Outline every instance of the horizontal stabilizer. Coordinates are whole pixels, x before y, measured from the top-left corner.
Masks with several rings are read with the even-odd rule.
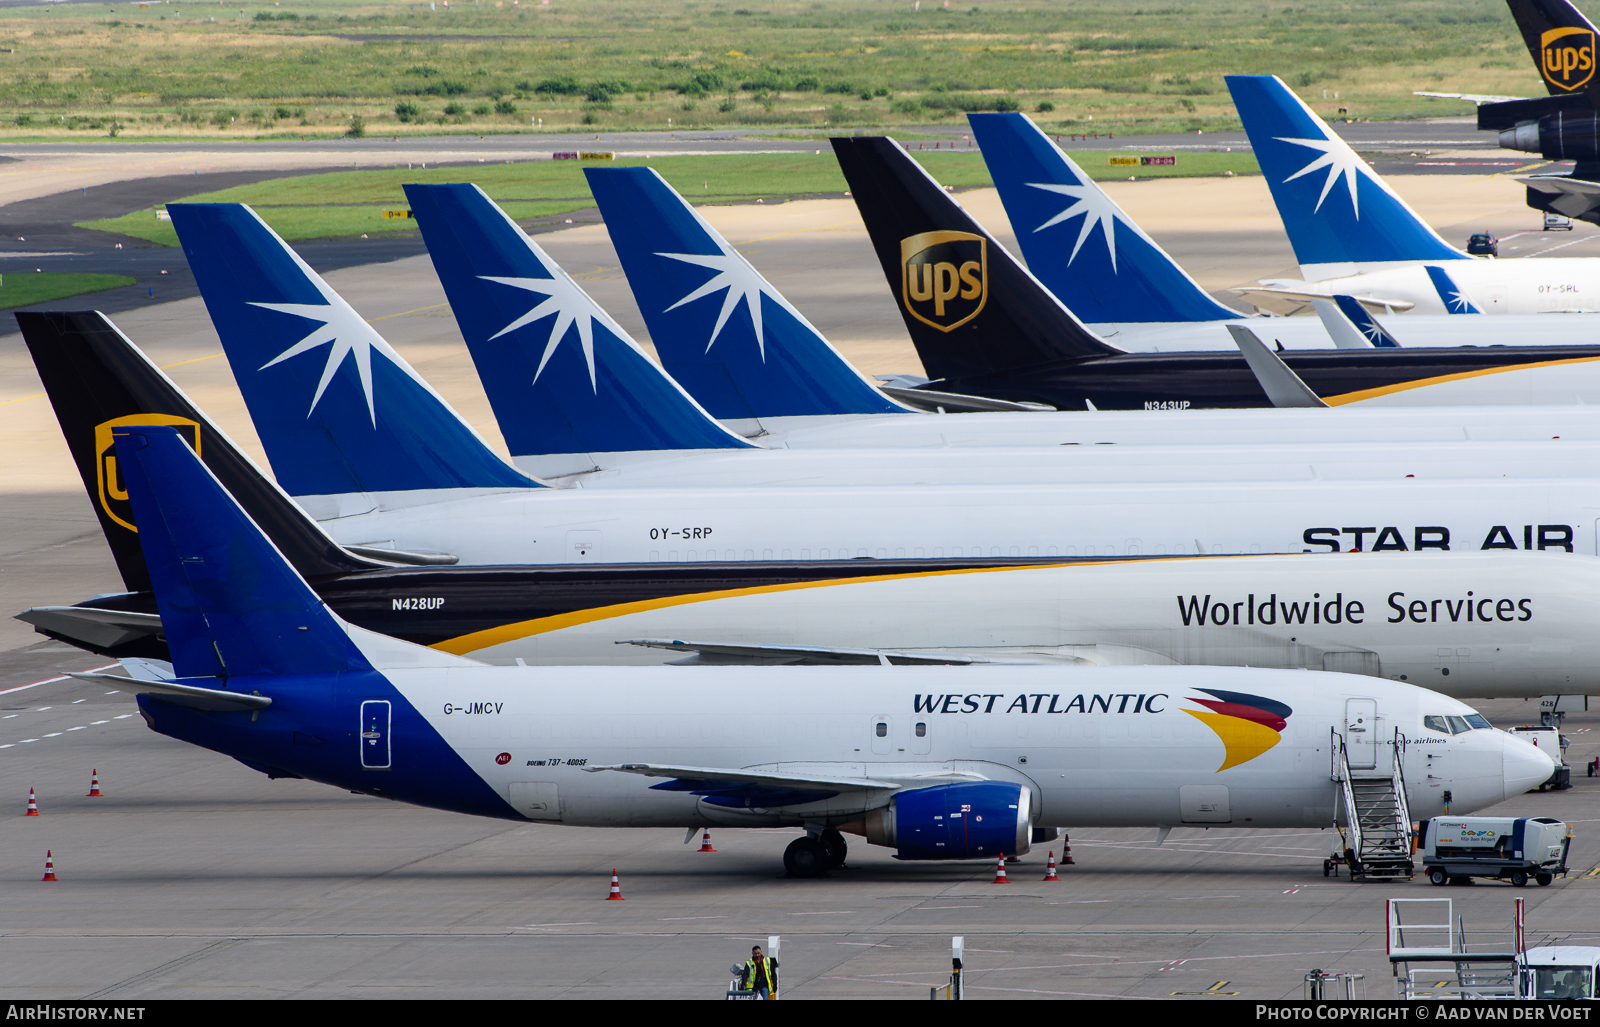
[[[1247,327],[1239,325],[1227,325],[1228,329],[1269,399],[1275,407],[1327,407],[1326,403]]]
[[[1420,97],[1458,99],[1470,101],[1479,105],[1512,101],[1524,98],[1519,97],[1492,95],[1414,91],[1411,95]]]
[[[880,389],[886,394],[906,404],[928,412],[1050,412],[1057,408],[1046,404],[1026,401],[1013,401],[917,388],[905,388],[888,385],[879,385]]]
[[[138,693],[157,693],[169,700],[195,709],[230,712],[242,710],[259,710],[270,706],[273,700],[268,697],[171,682],[134,679],[116,675],[100,673],[70,673],[70,677],[102,684],[115,684],[122,690]]]
[[[1234,288],[1229,290],[1256,306],[1276,313],[1289,314],[1303,309],[1315,299],[1328,299],[1333,296],[1329,292],[1308,288],[1303,289],[1269,284]],[[1394,297],[1363,295],[1353,297],[1370,310],[1387,313],[1400,313],[1412,310],[1416,306],[1413,302]]]
[[[1600,182],[1592,181],[1567,175],[1532,175],[1517,178],[1527,186],[1538,191],[1554,195],[1567,194],[1585,197],[1591,199],[1600,198]]]
[[[159,634],[162,629],[160,616],[155,614],[74,606],[31,607],[14,617],[56,637],[64,637],[80,641],[98,650],[111,649],[139,639]]]

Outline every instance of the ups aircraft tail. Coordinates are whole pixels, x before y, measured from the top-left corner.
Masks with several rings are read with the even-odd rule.
[[[171,204],[169,213],[279,483],[294,497],[526,488],[538,484],[500,459],[481,438],[349,304],[335,292],[248,207],[237,204]]]
[[[135,516],[113,446],[112,431],[130,425],[169,425],[177,429],[301,574],[312,578],[390,566],[358,556],[340,547],[248,458],[187,396],[100,312],[22,312],[15,315],[127,589],[146,591],[152,586],[138,538]]]
[[[883,393],[842,357],[832,345],[654,170],[646,167],[589,168],[584,171],[664,368],[714,416],[756,430],[751,419],[792,416],[904,413],[906,409]]]
[[[1596,28],[1569,0],[1507,0],[1510,10],[1550,96],[1566,96],[1582,91],[1588,95],[1593,106],[1600,106],[1600,80],[1596,79]]]
[[[1217,303],[1024,113],[974,113],[968,119],[1031,272],[1080,319],[1089,323],[1199,322],[1239,319],[1240,313]]]
[[[515,463],[530,474],[551,477],[591,470],[606,463],[605,454],[643,451],[748,448],[751,444],[724,428],[645,355],[631,337],[590,296],[478,187],[470,184],[412,185],[404,189]]]
[[[1448,244],[1415,213],[1331,128],[1275,76],[1226,76],[1226,81],[1303,273],[1311,280],[1352,274],[1364,264],[1406,261],[1444,261],[1471,258]]]
[[[935,378],[961,378],[1122,353],[1092,332],[1007,252],[897,143],[885,137],[832,138],[832,145],[927,374]]]

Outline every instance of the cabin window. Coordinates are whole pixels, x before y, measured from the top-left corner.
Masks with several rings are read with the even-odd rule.
[[[916,737],[921,738],[926,737],[927,733],[927,726],[925,722],[917,722],[914,729]]]
[[[1444,717],[1435,715],[1424,716],[1424,727],[1431,730],[1447,734],[1451,733]]]
[[[886,723],[882,722],[878,722],[875,726],[875,733],[878,738],[886,737],[888,728]]]

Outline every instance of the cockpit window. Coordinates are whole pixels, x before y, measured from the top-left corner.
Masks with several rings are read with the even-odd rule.
[[[1492,726],[1486,718],[1479,714],[1469,714],[1464,718],[1469,725],[1475,729],[1492,729]]]
[[[1465,733],[1471,729],[1464,717],[1457,716],[1451,716],[1447,718],[1454,733]]]
[[[1429,715],[1424,717],[1424,724],[1425,728],[1450,735],[1451,731],[1444,717],[1436,715]]]
[[[1572,999],[1586,999],[1590,997],[1592,968],[1581,966],[1547,966],[1534,968],[1534,997],[1549,1000]]]

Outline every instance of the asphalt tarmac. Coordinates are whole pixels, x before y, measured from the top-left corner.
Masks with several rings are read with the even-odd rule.
[[[292,780],[271,782],[238,763],[149,732],[123,692],[68,680],[19,688],[105,661],[0,623],[0,811],[16,822],[0,835],[0,993],[9,998],[278,997],[718,997],[740,952],[779,933],[789,997],[922,997],[945,976],[950,935],[966,935],[971,997],[1295,997],[1309,967],[1362,971],[1374,998],[1392,994],[1382,952],[1383,898],[1451,896],[1473,932],[1508,930],[1512,892],[1502,885],[1437,891],[1424,885],[1354,885],[1320,876],[1327,833],[1178,830],[1158,849],[1151,831],[1073,831],[1075,865],[1045,885],[1042,852],[1012,868],[1013,885],[992,885],[989,866],[900,863],[857,843],[849,869],[821,883],[782,880],[779,858],[790,832],[714,831],[715,855],[696,853],[676,831],[599,831],[485,821],[415,809]],[[190,171],[26,195],[0,208],[0,271],[140,268],[140,287],[51,305],[104,308],[247,452],[264,459],[200,300],[188,294],[179,251],[75,237],[72,223],[237,181]],[[117,590],[121,587],[19,336],[0,333],[0,613]],[[850,199],[704,208],[703,212],[856,364],[873,374],[919,367]],[[414,238],[315,242],[296,247],[497,447],[500,438],[428,260]],[[1112,195],[1209,290],[1295,270],[1262,180],[1110,182]],[[1485,225],[1523,253],[1600,254],[1600,232],[1541,233],[1513,178],[1480,172],[1402,176],[1394,187],[1450,239]],[[639,339],[649,339],[605,235],[593,214],[541,225],[541,242]],[[1597,877],[1579,877],[1528,890],[1530,935],[1592,939]],[[1505,812],[1574,819],[1579,831],[1572,865],[1583,874],[1600,859],[1589,825],[1600,822],[1600,783],[1582,777],[1573,791],[1507,802]],[[1575,767],[1600,750],[1600,712],[1568,719]],[[960,199],[1010,247],[1015,244],[993,191],[971,190]],[[298,159],[321,171],[316,155],[285,152],[263,168],[215,167],[206,174],[278,175]],[[1530,703],[1484,703],[1498,724],[1536,718]],[[612,866],[621,872],[626,903],[603,902]],[[45,849],[54,851],[60,884],[40,884]],[[44,817],[22,818],[28,786],[38,789]],[[105,798],[85,798],[90,770],[99,770]]]

